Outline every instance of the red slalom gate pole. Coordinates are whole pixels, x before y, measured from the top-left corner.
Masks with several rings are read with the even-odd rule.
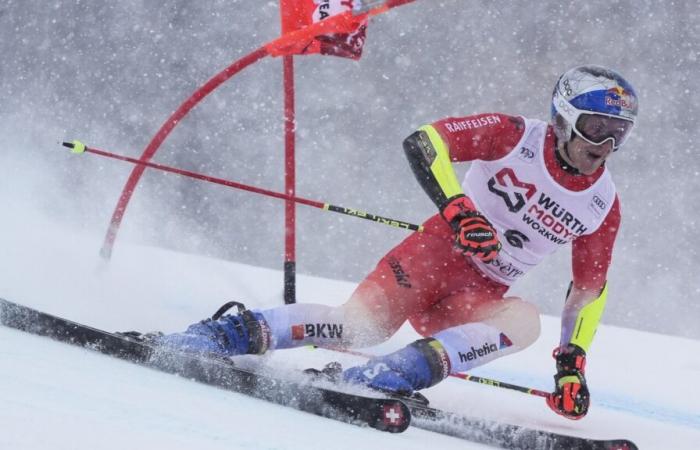
[[[296,173],[295,156],[296,132],[294,59],[293,54],[286,54],[282,57],[284,108],[284,177],[285,193],[292,196],[296,195],[295,188],[296,182],[295,177]],[[285,222],[284,226],[285,240],[283,271],[283,297],[285,305],[296,303],[296,204],[288,200],[285,204]],[[297,30],[304,25],[299,22],[299,13],[301,6],[297,0],[280,0],[279,4],[281,31],[282,36]]]
[[[267,56],[283,56],[293,54],[296,47],[305,45],[308,40],[321,35],[331,33],[340,33],[354,29],[356,25],[367,17],[373,17],[386,12],[393,8],[414,2],[416,0],[370,0],[358,11],[339,14],[292,32],[286,33],[238,60],[217,74],[194,92],[178,108],[161,126],[141,155],[140,161],[148,161],[153,157],[169,134],[201,100],[210,94],[226,81],[248,66]],[[122,221],[127,207],[146,166],[137,166],[132,172],[123,189],[114,211],[99,254],[105,259],[109,259]]]
[[[296,135],[294,69],[293,56],[289,55],[283,57],[284,118],[285,148],[285,194],[295,196],[295,151]],[[285,205],[285,243],[284,276],[284,304],[292,304],[296,302],[296,205],[291,201],[287,201]]]
[[[165,121],[144,150],[140,160],[146,162],[150,160],[158,150],[163,142],[180,121],[203,99],[230,78],[252,64],[268,55],[267,50],[262,47],[238,60],[220,72],[195,91],[186,101],[182,103],[174,113]],[[145,169],[146,165],[139,165],[131,173],[123,189],[112,216],[100,253],[103,258],[107,259],[111,257],[112,249],[119,229],[128,204]]]
[[[63,142],[63,146],[72,149],[72,153],[89,153],[138,165],[191,178],[263,195],[313,207],[324,210],[359,218],[394,227],[413,231],[424,232],[424,226],[410,223],[369,213],[355,209],[339,206],[285,194],[232,181],[169,166],[141,160],[86,146],[79,141]]]

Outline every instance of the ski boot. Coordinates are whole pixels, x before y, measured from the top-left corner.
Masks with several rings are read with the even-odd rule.
[[[302,372],[312,380],[315,381],[324,381],[329,382],[334,384],[340,382],[343,370],[342,365],[338,362],[331,362],[327,364],[320,370],[313,368],[306,369]]]
[[[165,334],[159,331],[143,333],[136,331],[127,331],[125,332],[115,332],[114,334],[116,335],[138,343],[150,344]]]
[[[328,382],[332,384],[337,384],[349,381],[344,378],[344,373],[342,365],[338,362],[330,362],[324,366],[321,370],[313,368],[306,369],[302,372],[314,382]],[[398,399],[405,402],[424,406],[428,406],[429,400],[423,395],[416,391],[410,392],[398,392],[392,389],[390,390],[363,383],[362,384],[389,397]],[[349,380],[353,384],[358,384],[355,380]],[[349,371],[358,368],[350,368]]]
[[[348,383],[363,385],[390,395],[428,403],[426,398],[414,391],[432,386],[448,376],[450,369],[449,360],[440,343],[434,339],[428,338],[419,340],[391,354],[370,359],[365,365],[349,368],[342,373],[342,380]]]
[[[232,356],[248,354],[263,354],[268,350],[270,342],[270,333],[269,328],[262,314],[248,310],[242,303],[232,301],[225,304],[210,318],[189,326],[185,332],[159,336],[154,338],[151,342],[158,345],[196,353],[214,354],[221,356]],[[223,315],[234,306],[239,310],[237,314]]]

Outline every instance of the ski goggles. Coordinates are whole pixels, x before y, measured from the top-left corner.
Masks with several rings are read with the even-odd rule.
[[[587,142],[594,145],[601,145],[612,140],[612,147],[614,152],[625,143],[631,132],[634,124],[634,120],[614,115],[583,110],[576,108],[569,102],[560,95],[557,94],[554,99],[554,105],[558,113],[562,115],[572,126],[573,131],[580,137]]]

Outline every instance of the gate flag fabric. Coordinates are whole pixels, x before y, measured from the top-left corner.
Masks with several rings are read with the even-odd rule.
[[[361,57],[366,35],[368,16],[364,14],[353,16],[353,10],[357,11],[361,4],[361,0],[280,0],[280,4],[283,35],[339,15],[346,16],[344,21],[329,21],[330,27],[322,34],[314,36],[302,42],[297,42],[283,50],[281,54],[292,55],[317,54],[342,57],[356,60]]]

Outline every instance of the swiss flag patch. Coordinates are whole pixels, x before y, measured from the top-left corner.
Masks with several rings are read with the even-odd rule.
[[[384,405],[383,410],[383,419],[385,423],[396,426],[401,424],[404,420],[403,411],[399,405]]]
[[[305,336],[305,332],[304,325],[293,325],[291,328],[292,335],[292,339],[295,340],[300,340],[304,339]]]

